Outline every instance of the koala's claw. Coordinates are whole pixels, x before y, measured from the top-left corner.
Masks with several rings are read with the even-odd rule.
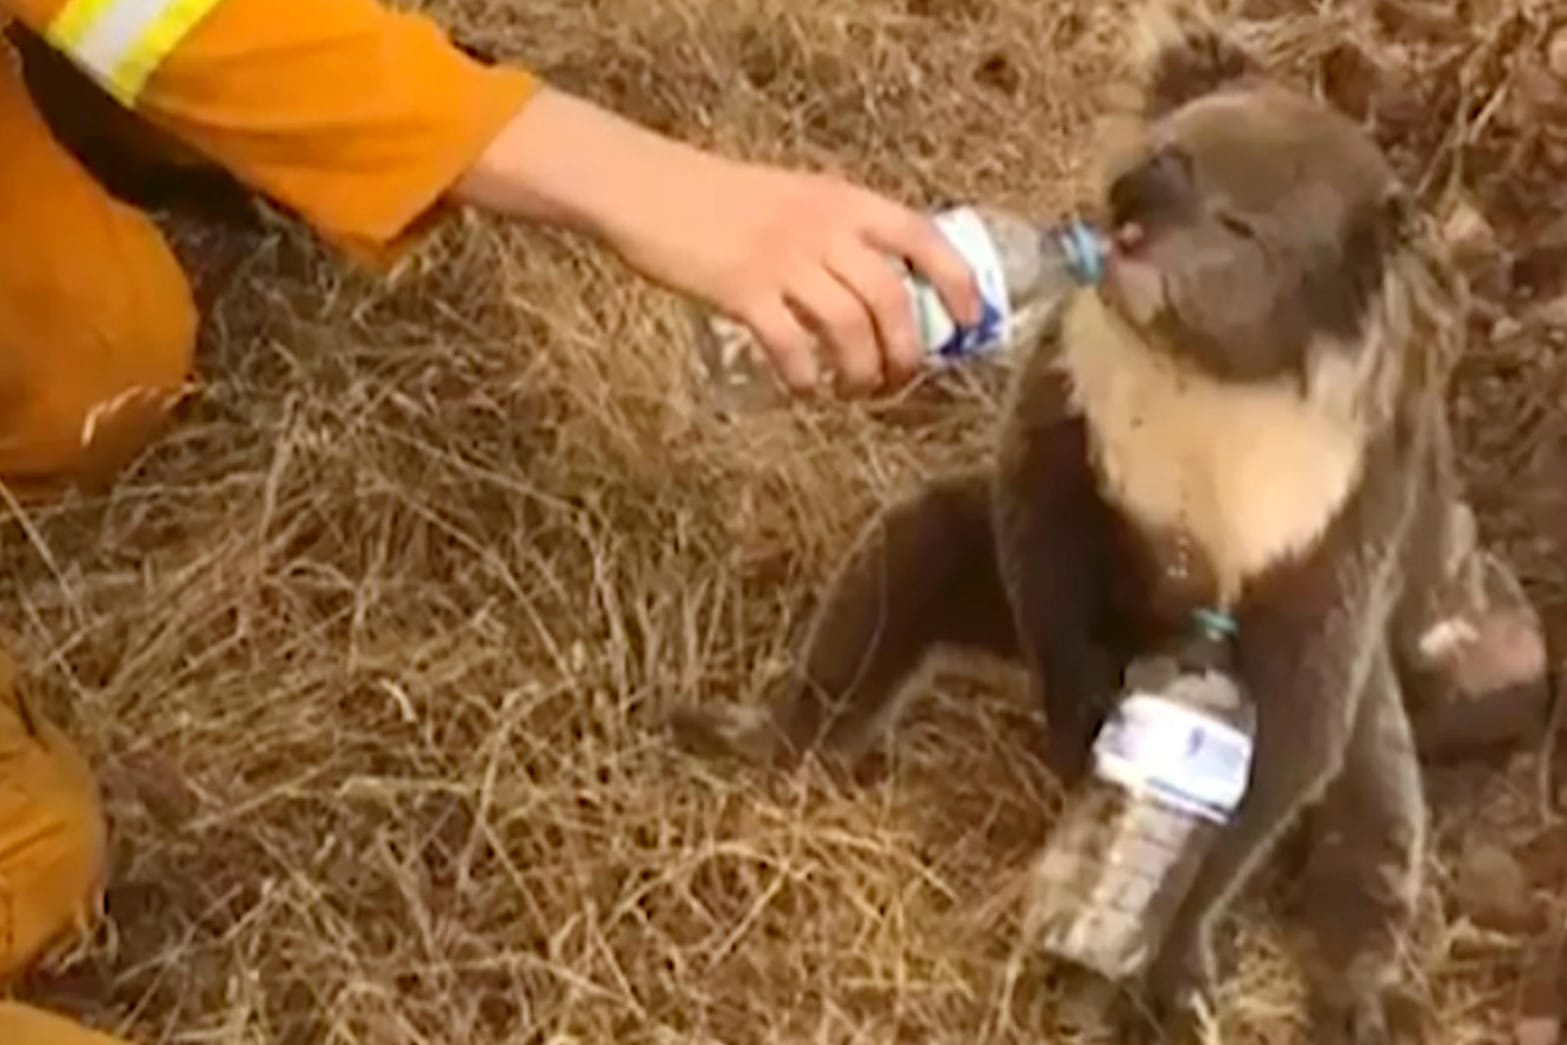
[[[668,716],[667,725],[676,747],[690,755],[709,760],[730,759],[753,765],[767,765],[780,760],[781,748],[766,712],[761,709],[728,704],[678,708]]]
[[[1137,1028],[1130,1033],[1127,1040],[1137,1040],[1153,1045],[1220,1045],[1221,1041],[1215,1016],[1212,964],[1205,947],[1195,944],[1187,948],[1166,949],[1149,970],[1145,987],[1145,1007]]]
[[[1145,1011],[1129,1026],[1124,1026],[1118,1040],[1139,1045],[1222,1045],[1210,1003],[1205,995],[1194,994],[1171,1004],[1153,1004],[1150,1011]]]
[[[1363,988],[1353,989],[1344,997],[1330,1000],[1319,999],[1316,1014],[1317,1039],[1327,1045],[1431,1045],[1436,1040],[1431,1008],[1412,991],[1402,986],[1381,986],[1370,984]]]

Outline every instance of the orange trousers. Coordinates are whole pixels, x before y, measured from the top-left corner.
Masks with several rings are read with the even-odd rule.
[[[88,763],[58,729],[30,712],[17,688],[11,662],[0,652],[0,985],[26,970],[54,948],[74,943],[98,916],[106,872],[106,835],[99,795]],[[112,1040],[73,1023],[15,1003],[0,1002],[0,1041],[8,1045],[110,1045]]]
[[[21,497],[45,494],[67,479],[96,480],[118,471],[156,435],[168,408],[179,398],[191,365],[197,318],[186,281],[161,234],[147,217],[114,201],[52,137],[30,99],[10,49],[0,43],[0,138],[6,158],[0,164],[0,250],[12,257],[0,263],[0,478]]]
[[[7,1045],[127,1045],[121,1040],[97,1033],[61,1017],[14,1003],[0,1002],[0,1040]]]
[[[0,263],[0,480],[23,498],[42,496],[69,479],[105,479],[141,450],[161,426],[166,409],[179,395],[191,363],[196,319],[186,282],[159,233],[145,217],[116,203],[53,140],[27,95],[11,52],[0,43],[0,135],[6,158],[0,165],[0,250],[14,260]],[[26,711],[9,662],[0,650],[0,987],[58,946],[71,943],[90,922],[99,905],[105,874],[105,827],[94,778],[84,758],[56,728]],[[15,1003],[0,1001],[0,1041],[8,1045],[114,1045],[113,1041],[72,1021]]]

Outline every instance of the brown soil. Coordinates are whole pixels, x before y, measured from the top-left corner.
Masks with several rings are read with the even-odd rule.
[[[728,426],[704,411],[683,307],[578,240],[465,219],[389,282],[356,274],[283,222],[240,242],[186,229],[180,240],[192,262],[239,261],[208,315],[199,396],[181,425],[111,492],[8,516],[3,551],[11,628],[41,703],[79,738],[101,770],[115,841],[110,927],[67,967],[26,985],[28,998],[150,1043],[1050,1042],[1059,989],[1033,963],[1008,971],[1017,911],[998,899],[1049,825],[1058,796],[1030,753],[1041,726],[1015,675],[983,665],[941,672],[900,731],[888,776],[858,793],[683,764],[667,749],[659,717],[678,700],[754,696],[778,668],[836,554],[872,510],[935,469],[984,455],[996,385],[962,374],[883,406],[825,407]],[[516,0],[436,0],[436,13],[473,42],[659,127],[740,155],[838,168],[922,206],[979,198],[1048,217],[1085,196],[1096,120],[1115,84],[1125,2],[1016,0]],[[1372,123],[1424,200],[1466,245],[1479,295],[1474,346],[1454,395],[1467,471],[1486,533],[1512,556],[1559,637],[1567,625],[1567,486],[1567,11],[1537,0],[1362,3],[1250,0],[1259,47]],[[1561,921],[1567,841],[1534,807],[1534,760],[1432,781],[1441,826],[1432,871],[1431,989],[1453,1045],[1512,1041],[1517,1014],[1562,1004],[1539,916],[1525,929],[1485,930],[1451,900],[1488,869],[1461,866],[1460,851],[1488,839],[1520,857],[1536,914]],[[1230,1041],[1297,1041],[1301,1026],[1290,930],[1261,886],[1236,911],[1241,958],[1223,993]]]

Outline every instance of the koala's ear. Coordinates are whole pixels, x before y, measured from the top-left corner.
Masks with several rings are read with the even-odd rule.
[[[1356,208],[1351,214],[1345,232],[1345,251],[1350,258],[1382,258],[1420,237],[1421,228],[1421,212],[1410,193],[1403,186],[1392,186],[1379,197]]]
[[[1143,83],[1143,118],[1153,121],[1215,90],[1261,73],[1261,66],[1251,55],[1219,28],[1215,20],[1193,0],[1152,0],[1144,6],[1136,26],[1136,52]]]

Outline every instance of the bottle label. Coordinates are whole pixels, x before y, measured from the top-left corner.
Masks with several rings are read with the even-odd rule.
[[[971,328],[957,326],[932,287],[922,281],[912,281],[917,323],[923,342],[938,361],[958,361],[994,349],[1003,342],[1010,319],[1010,301],[1002,259],[980,216],[972,208],[958,208],[935,216],[935,223],[972,271],[981,298],[982,312],[980,322]]]
[[[1249,736],[1225,722],[1168,699],[1139,692],[1124,699],[1098,736],[1093,750],[1096,774],[1135,793],[1147,793],[1170,805],[1216,823],[1226,823],[1246,791],[1253,747]]]

